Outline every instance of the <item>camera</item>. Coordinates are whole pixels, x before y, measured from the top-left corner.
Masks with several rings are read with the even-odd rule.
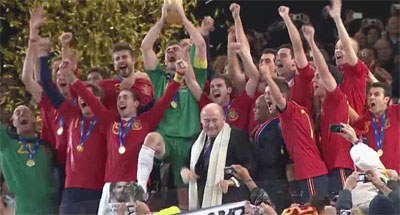
[[[368,178],[367,178],[365,173],[360,173],[357,178],[357,182],[363,182],[364,183],[369,182]]]
[[[231,174],[235,173],[235,171],[233,167],[231,166],[226,167],[224,169],[224,173],[227,174]]]
[[[340,210],[340,215],[351,215],[351,210],[342,210],[344,209]]]
[[[330,126],[330,131],[333,133],[342,133],[343,126],[340,124],[333,124],[331,125]]]
[[[367,24],[370,25],[376,25],[377,23],[377,19],[367,19]]]

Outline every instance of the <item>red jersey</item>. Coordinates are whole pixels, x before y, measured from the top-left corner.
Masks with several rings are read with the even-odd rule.
[[[170,102],[179,89],[180,83],[172,81],[168,86],[164,96],[160,98],[151,110],[143,113],[136,118],[132,124],[132,126],[125,138],[125,144],[124,146],[126,150],[124,154],[119,154],[120,139],[118,134],[120,121],[120,117],[115,111],[111,111],[101,104],[97,98],[87,90],[85,85],[82,82],[78,81],[73,85],[80,93],[81,97],[86,101],[100,121],[106,126],[107,152],[107,159],[105,177],[105,182],[133,181],[137,181],[137,164],[139,152],[145,138],[148,133],[154,131],[163,118],[164,114],[170,106]],[[123,127],[126,128],[126,122],[123,122]]]
[[[77,147],[81,141],[82,114],[80,109],[71,110],[68,103],[64,102],[59,109],[60,114],[64,117],[65,123],[64,128],[68,130],[67,143],[67,154],[65,187],[68,188],[101,189],[104,185],[105,166],[107,155],[105,126],[99,122],[94,125],[93,129],[83,147],[83,152],[78,152]],[[84,135],[88,132],[90,125],[94,119],[94,117],[85,119]],[[81,92],[78,89],[77,92]]]
[[[347,65],[343,67],[342,72],[343,70],[343,79],[340,85],[341,90],[346,94],[350,105],[360,116],[364,114],[366,109],[365,105],[367,92],[366,93],[368,76],[369,71],[367,67],[359,58],[357,64],[354,66]]]
[[[115,112],[118,112],[117,107],[117,99],[120,88],[120,83],[122,82],[116,79],[106,79],[101,82],[100,85],[104,93],[104,96],[103,103],[106,107],[106,108]],[[149,80],[141,78],[137,79],[136,79],[134,84],[131,88],[138,98],[140,102],[141,107],[143,107],[153,101],[154,97],[154,91],[153,86]]]
[[[42,118],[42,125],[41,138],[52,145],[56,153],[56,162],[59,166],[63,166],[66,164],[67,144],[67,126],[65,123],[60,121],[61,116],[58,111],[58,110],[54,108],[47,96],[42,96],[41,100],[39,104]],[[61,126],[63,127],[63,131],[59,136],[57,133]],[[71,104],[73,100],[67,100],[65,101]],[[72,105],[69,106],[72,107]]]
[[[325,164],[322,159],[314,137],[314,127],[311,119],[305,108],[292,101],[287,101],[286,108],[279,113],[279,117],[281,124],[283,137],[285,141],[286,147],[294,163],[294,176],[296,180],[300,180],[323,175],[327,173],[327,169]]]
[[[245,131],[249,130],[248,129],[249,109],[251,108],[252,100],[247,94],[248,93],[244,92],[242,94],[236,97],[231,99],[228,104],[224,107],[226,122],[232,126],[243,130]],[[212,101],[205,93],[202,93],[199,103],[200,109],[201,109],[206,105],[213,102]]]
[[[290,91],[291,100],[294,101],[303,107],[307,110],[309,114],[312,114],[313,98],[313,93],[312,80],[314,77],[315,69],[309,64],[307,64],[307,66],[303,68],[297,68],[299,74],[292,79],[293,80],[288,80],[288,83],[291,88]]]
[[[322,156],[330,172],[331,171],[336,168],[341,168],[354,169],[354,164],[350,156],[351,143],[346,140],[342,137],[336,133],[332,133],[330,130],[330,125],[334,124],[345,123],[349,123],[349,107],[347,99],[345,94],[338,87],[332,92],[327,92],[327,94],[322,105],[321,122],[321,135],[320,148]]]
[[[383,148],[382,146],[383,153],[380,159],[384,165],[388,169],[393,169],[400,173],[400,145],[399,141],[400,137],[399,133],[400,129],[400,107],[397,103],[396,105],[391,105],[387,108],[384,129]],[[354,123],[354,127],[365,132],[368,140],[368,145],[375,150],[378,150],[379,148],[376,141],[375,132],[373,124],[373,114],[368,111],[365,115]],[[377,129],[380,134],[382,123],[380,117],[377,120]]]

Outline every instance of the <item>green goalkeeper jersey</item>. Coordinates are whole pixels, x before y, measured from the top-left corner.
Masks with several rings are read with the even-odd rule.
[[[55,179],[52,174],[52,154],[50,148],[44,145],[41,141],[37,152],[33,158],[34,162],[34,165],[30,167],[27,165],[28,157],[28,151],[26,147],[33,149],[36,143],[36,137],[26,138],[28,140],[25,147],[18,139],[18,135],[9,132],[0,124],[0,159],[2,171],[5,179],[11,192],[15,195],[16,201],[16,209],[15,214],[52,214],[58,212],[58,188]]]
[[[157,130],[164,135],[172,137],[185,138],[189,138],[198,134],[201,130],[199,115],[199,106],[197,101],[189,89],[184,83],[182,85],[172,102],[170,107],[165,114],[163,120],[159,125]],[[154,86],[155,94],[155,99],[158,100],[164,93],[169,81],[173,79],[173,75],[166,73],[159,64],[155,70],[148,70],[146,71],[150,78]],[[202,61],[193,58],[193,68],[198,82],[202,89],[204,88],[207,74],[207,60]]]

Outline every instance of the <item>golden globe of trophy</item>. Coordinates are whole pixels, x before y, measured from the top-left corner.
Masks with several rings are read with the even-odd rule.
[[[168,11],[167,15],[166,22],[169,26],[175,25],[179,26],[182,25],[182,19],[177,10],[170,7],[173,3],[174,4],[182,5],[182,0],[164,0],[164,4],[168,5]]]

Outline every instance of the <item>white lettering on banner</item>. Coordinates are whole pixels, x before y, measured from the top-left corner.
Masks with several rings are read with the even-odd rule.
[[[211,208],[206,208],[194,211],[190,211],[182,214],[189,215],[244,215],[246,201],[240,201],[242,202],[231,203],[218,206],[210,207]]]

